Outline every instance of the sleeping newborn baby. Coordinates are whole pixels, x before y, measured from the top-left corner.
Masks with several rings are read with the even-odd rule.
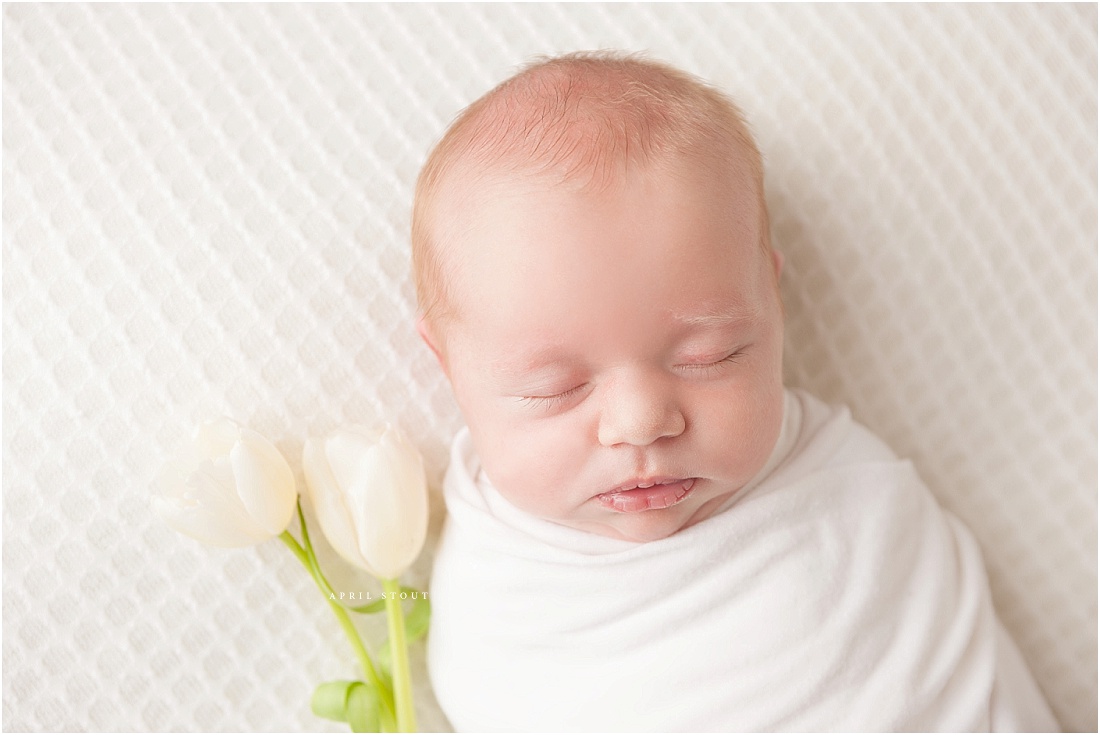
[[[737,108],[722,94],[680,71],[633,56],[576,54],[535,63],[479,99],[459,116],[429,157],[418,181],[413,219],[414,265],[421,311],[417,327],[446,373],[467,426],[455,439],[444,492],[449,516],[434,559],[428,664],[437,699],[458,731],[1050,730],[1057,726],[1014,644],[995,616],[979,548],[966,528],[938,505],[912,468],[848,414],[782,383],[783,310],[778,285],[783,258],[771,248],[760,154]]]

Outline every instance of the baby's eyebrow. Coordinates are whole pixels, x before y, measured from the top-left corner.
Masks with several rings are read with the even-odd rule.
[[[728,308],[706,309],[697,312],[672,314],[673,319],[688,326],[746,326],[761,321],[761,316],[757,311],[738,307],[726,307]]]
[[[521,354],[512,354],[505,358],[489,362],[488,366],[491,373],[496,377],[507,378],[522,376],[526,376],[553,366],[561,361],[561,355],[559,350],[555,348],[542,348],[529,353]]]

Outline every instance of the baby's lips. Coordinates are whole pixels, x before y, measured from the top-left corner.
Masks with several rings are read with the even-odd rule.
[[[668,476],[654,476],[645,478],[634,478],[623,483],[613,488],[610,492],[617,492],[650,486],[681,482],[684,478]]]
[[[627,489],[617,489],[597,496],[602,505],[614,511],[627,513],[666,509],[684,500],[690,494],[695,482],[695,477],[661,482],[648,487],[623,486]]]

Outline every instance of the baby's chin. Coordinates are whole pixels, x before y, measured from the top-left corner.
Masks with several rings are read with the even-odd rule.
[[[607,537],[637,543],[647,543],[662,540],[671,536],[680,530],[684,526],[683,522],[670,522],[663,519],[659,520],[648,517],[640,522],[634,519],[624,523],[600,522],[585,522],[570,524],[574,528]],[[659,511],[646,512],[651,516]]]

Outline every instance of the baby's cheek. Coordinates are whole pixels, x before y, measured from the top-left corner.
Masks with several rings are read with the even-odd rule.
[[[777,438],[782,417],[783,396],[781,387],[758,385],[742,389],[734,387],[720,396],[712,396],[707,400],[701,401],[696,405],[694,427],[701,446],[710,458],[732,475],[753,475],[766,462]]]
[[[486,473],[503,496],[519,508],[543,517],[553,517],[568,504],[572,486],[576,483],[578,460],[582,450],[574,446],[574,438],[571,433],[549,421],[511,421],[501,422],[483,444],[486,448],[481,457]]]

